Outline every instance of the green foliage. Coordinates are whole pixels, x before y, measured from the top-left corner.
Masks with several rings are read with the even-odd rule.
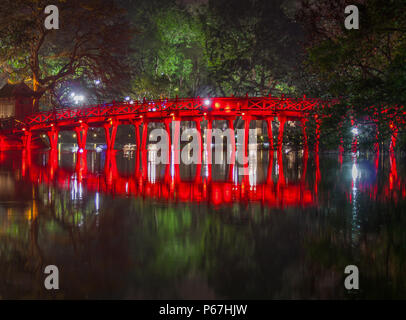
[[[101,2],[96,0],[74,0],[66,1],[60,0],[53,3],[58,6],[60,18],[60,28],[56,30],[47,30],[44,26],[45,15],[44,8],[49,5],[48,1],[5,0],[0,3],[0,32],[2,36],[0,44],[0,73],[6,73],[10,81],[23,81],[30,83],[39,96],[50,93],[57,99],[63,98],[61,91],[73,81],[78,80],[90,84],[96,79],[102,80],[103,85],[99,89],[104,93],[118,89],[128,77],[128,63],[126,56],[130,52],[129,42],[133,34],[133,29],[128,22],[125,16],[125,12],[111,0]]]
[[[203,36],[200,23],[195,13],[189,11],[181,5],[172,2],[158,1],[141,1],[136,8],[134,15],[134,22],[141,31],[138,37],[134,38],[134,47],[139,48],[132,58],[136,76],[133,86],[135,94],[138,98],[146,97],[151,98],[182,96],[193,96],[198,94],[199,84],[202,78],[204,78],[206,61],[203,44]]]
[[[378,137],[383,141],[388,139],[392,133],[389,129],[389,124],[392,120],[402,131],[404,106],[406,101],[406,4],[403,0],[386,1],[378,0],[356,3],[360,11],[360,30],[346,30],[343,22],[345,18],[344,9],[349,1],[339,0],[329,1],[325,0],[314,3],[304,0],[298,18],[304,25],[308,36],[307,47],[309,72],[317,75],[318,79],[315,83],[324,82],[324,93],[341,99],[341,105],[353,107],[344,112],[340,107],[330,109],[328,116],[339,123],[344,119],[354,118],[360,123],[369,124],[374,128],[365,128],[369,133],[369,141],[364,141],[370,144],[375,138],[376,124],[379,131]]]
[[[301,56],[298,42],[301,38],[301,31],[297,23],[292,22],[287,15],[284,5],[286,1],[263,1],[241,0],[234,1],[232,6],[225,0],[219,1],[209,1],[208,11],[200,17],[205,22],[206,47],[209,60],[209,68],[214,89],[212,94],[232,95],[243,95],[247,93],[254,95],[262,95],[286,93],[292,93],[292,73]]]

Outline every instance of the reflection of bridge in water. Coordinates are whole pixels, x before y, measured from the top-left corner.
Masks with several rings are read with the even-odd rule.
[[[228,171],[224,180],[218,181],[212,177],[212,164],[199,164],[195,165],[192,178],[182,180],[180,172],[180,165],[172,164],[164,165],[161,176],[159,172],[159,166],[147,160],[148,156],[146,151],[135,157],[135,172],[130,175],[124,175],[119,173],[116,162],[116,151],[107,151],[103,173],[95,173],[88,171],[87,156],[87,151],[76,153],[76,165],[70,169],[59,166],[58,153],[53,151],[48,152],[48,163],[41,165],[32,160],[31,152],[23,151],[22,164],[7,160],[7,154],[2,153],[3,166],[11,166],[13,170],[20,170],[22,178],[36,184],[54,185],[58,188],[69,190],[73,189],[108,194],[115,196],[131,196],[149,198],[171,202],[209,203],[215,205],[238,203],[258,202],[268,206],[277,208],[307,206],[315,205],[317,197],[317,186],[320,176],[318,165],[318,159],[316,159],[316,175],[314,185],[311,189],[306,183],[308,154],[304,151],[302,159],[302,169],[298,176],[297,181],[286,182],[282,157],[274,159],[272,151],[268,164],[266,177],[258,184],[255,177],[257,168],[253,161],[245,166],[239,168],[233,165],[228,165]],[[238,176],[238,169],[243,170],[245,175]]]
[[[208,203],[214,205],[255,202],[277,208],[314,206],[318,204],[320,183],[321,179],[319,158],[316,153],[313,160],[314,166],[308,172],[308,154],[305,148],[295,178],[289,180],[285,178],[284,162],[280,153],[274,158],[275,152],[270,152],[265,176],[257,180],[257,161],[251,161],[243,167],[228,165],[222,180],[217,174],[212,175],[214,165],[206,164],[187,166],[189,174],[187,178],[182,178],[180,166],[175,164],[158,165],[148,160],[148,152],[135,153],[135,172],[131,174],[120,174],[115,160],[117,151],[107,151],[105,155],[104,168],[98,174],[88,169],[87,156],[90,152],[86,151],[74,153],[76,159],[74,167],[66,168],[59,165],[60,155],[57,151],[48,151],[48,161],[44,161],[40,164],[33,160],[31,152],[22,151],[22,162],[16,161],[15,155],[7,153],[0,153],[0,165],[21,173],[22,179],[34,184],[43,184],[78,193],[86,191],[117,196],[130,196],[154,199],[166,202],[181,202]],[[389,200],[396,202],[406,197],[406,185],[399,175],[395,155],[391,153],[388,161],[389,171],[385,170],[385,165],[376,157],[369,169],[353,158],[351,170],[345,174],[352,175],[351,185],[340,184],[338,192],[346,193],[348,202],[352,203],[355,196],[360,193],[368,195],[371,200],[384,202]],[[339,162],[342,166],[342,155],[339,155]],[[378,172],[383,171],[378,180]],[[340,176],[345,173],[340,170]],[[240,175],[242,169],[244,174]]]

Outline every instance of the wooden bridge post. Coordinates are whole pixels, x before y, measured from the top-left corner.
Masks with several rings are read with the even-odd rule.
[[[236,145],[235,135],[234,124],[234,118],[230,118],[232,119],[228,119],[228,127],[231,131],[230,138],[229,136],[230,141],[229,142],[231,145],[231,153],[230,162],[233,166],[235,163]],[[228,148],[227,149],[228,151]]]
[[[206,134],[206,139],[207,157],[207,162],[208,164],[212,164],[212,132],[213,120],[210,116],[207,121],[208,121],[207,125]]]
[[[270,148],[268,149],[273,151],[274,145],[273,136],[272,123],[274,119],[273,117],[266,119],[268,132],[269,147]]]
[[[32,132],[29,130],[24,130],[24,134],[22,138],[23,146],[24,149],[30,150],[31,148]]]
[[[0,152],[5,150],[5,137],[4,135],[0,135]]]
[[[57,149],[52,149],[52,147],[49,151],[48,158],[48,164],[50,180],[52,181],[57,170],[58,166],[58,153]]]
[[[201,165],[202,161],[203,142],[203,138],[201,130],[201,119],[199,118],[194,120],[196,127],[196,129],[198,133],[198,144],[199,142],[198,151],[198,164]]]
[[[243,145],[245,156],[248,156],[249,152],[249,130],[251,119],[251,117],[249,116],[245,116],[243,117],[244,123],[244,141]]]
[[[307,149],[308,147],[308,141],[306,129],[306,124],[307,120],[306,118],[302,118],[301,120],[303,136],[303,141],[304,149]]]
[[[172,119],[168,118],[164,120],[164,122],[167,138],[167,149],[166,151],[167,155],[167,159],[166,164],[170,164],[171,162],[172,147],[171,134],[171,127],[170,127]]]
[[[395,121],[391,121],[389,126],[391,133],[390,151],[390,153],[393,153],[395,149],[396,145],[397,138],[398,132],[398,128],[394,122]]]
[[[106,140],[107,148],[109,151],[114,150],[114,147],[117,130],[118,126],[117,122],[111,122],[107,124],[104,124],[104,128]],[[111,127],[111,132],[110,130]]]
[[[181,119],[179,119],[173,118],[174,121],[172,122],[174,123],[173,130],[173,135],[174,155],[174,162],[175,166],[177,165],[180,164],[180,125]],[[175,172],[176,170],[176,166],[175,168]]]
[[[53,126],[52,125],[51,131],[50,129],[47,133],[50,144],[51,151],[52,150],[57,150],[58,142],[59,130]]]
[[[380,151],[379,142],[379,125],[378,120],[374,119],[373,120],[375,124],[376,133],[375,138],[374,150],[378,155]]]
[[[106,155],[105,166],[104,171],[105,169],[106,184],[110,189],[112,185],[114,180],[116,179],[118,174],[117,173],[116,157],[115,150],[107,150]]]
[[[149,122],[146,120],[143,121],[142,135],[142,139],[141,152],[147,150],[147,146],[148,136],[147,137],[148,131],[148,126]]]
[[[22,151],[22,163],[21,165],[22,177],[25,177],[27,173],[27,172],[31,166],[31,150],[26,148],[25,147]]]
[[[134,125],[135,131],[135,139],[137,151],[141,150],[140,149],[141,140],[140,135],[140,131],[139,129],[141,122],[140,120],[135,120],[137,121],[131,121],[132,125]]]
[[[273,179],[272,175],[273,169],[274,156],[274,152],[272,151],[273,152],[268,152],[269,156],[269,159],[267,171],[267,175],[266,184],[269,186],[273,184]]]
[[[80,123],[82,124],[78,127],[75,127],[75,131],[77,136],[77,141],[79,150],[85,150],[86,146],[87,134],[88,129],[88,125],[83,123]]]
[[[278,153],[281,152],[282,152],[283,143],[284,131],[285,124],[287,120],[286,117],[280,116],[278,116],[279,124],[278,142],[277,149],[278,147]]]
[[[87,173],[87,151],[82,148],[83,151],[82,152],[78,151],[77,154],[75,172],[76,170],[77,178],[78,182],[82,182]]]
[[[316,125],[315,142],[315,151],[317,155],[319,153],[319,149],[320,133],[320,122],[321,122],[319,117],[316,113],[315,117]]]

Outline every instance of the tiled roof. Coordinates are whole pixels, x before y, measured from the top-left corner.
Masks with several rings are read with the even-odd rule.
[[[29,96],[29,97],[34,95],[34,91],[31,90],[26,84],[22,82],[23,83],[13,84],[6,83],[0,90],[0,98],[9,98],[19,96]]]

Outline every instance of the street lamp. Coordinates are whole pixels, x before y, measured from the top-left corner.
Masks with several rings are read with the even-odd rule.
[[[73,99],[76,105],[77,104],[80,102],[83,102],[84,100],[84,96],[82,95],[77,95],[73,92],[72,91],[71,96]]]

